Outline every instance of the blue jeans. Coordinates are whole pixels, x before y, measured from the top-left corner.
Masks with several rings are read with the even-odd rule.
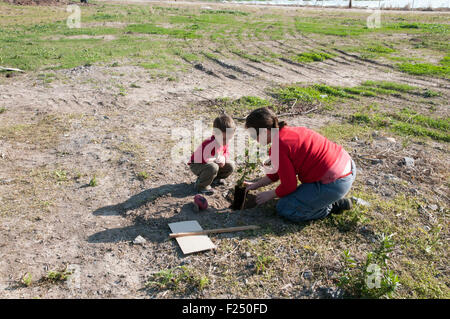
[[[292,221],[297,222],[319,219],[327,216],[330,212],[333,203],[342,198],[348,193],[356,176],[356,167],[353,159],[351,167],[352,173],[345,177],[328,184],[323,184],[319,182],[302,184],[292,193],[279,199],[276,208],[279,215]]]

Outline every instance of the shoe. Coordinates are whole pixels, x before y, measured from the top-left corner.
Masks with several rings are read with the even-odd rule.
[[[216,179],[213,181],[213,185],[215,186],[220,185],[226,185],[225,179]]]
[[[207,186],[203,188],[201,188],[197,187],[197,192],[201,194],[210,195],[214,194],[214,192],[210,185]]]
[[[342,198],[344,199],[339,199],[339,200],[332,204],[332,208],[331,209],[330,214],[341,214],[343,211],[352,209],[352,202],[351,200],[347,198]]]

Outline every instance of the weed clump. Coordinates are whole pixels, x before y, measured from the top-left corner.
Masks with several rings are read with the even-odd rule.
[[[206,276],[198,274],[192,269],[185,266],[181,266],[170,269],[162,270],[152,275],[145,285],[146,289],[169,290],[180,293],[184,293],[190,290],[196,289],[200,291],[205,289],[209,284],[209,278]]]
[[[366,257],[366,261],[359,265],[351,256],[349,251],[345,250],[343,254],[343,266],[340,277],[338,281],[338,286],[342,288],[347,296],[351,298],[390,298],[399,286],[399,277],[388,267],[389,253],[393,251],[394,243],[392,239],[392,235],[387,236],[383,234],[380,240],[379,247],[373,251],[369,252]]]

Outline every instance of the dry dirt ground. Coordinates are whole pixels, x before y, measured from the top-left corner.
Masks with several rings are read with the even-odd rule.
[[[47,83],[31,72],[0,79],[0,104],[8,110],[0,115],[0,126],[16,128],[0,141],[0,198],[1,202],[0,263],[0,295],[9,298],[149,298],[162,298],[174,296],[171,291],[146,290],[144,285],[152,273],[182,265],[193,267],[202,266],[211,286],[227,273],[220,266],[241,258],[248,248],[239,245],[239,240],[264,241],[266,237],[243,233],[210,236],[219,249],[184,257],[175,241],[166,239],[169,232],[168,223],[196,219],[205,229],[256,223],[288,234],[292,225],[276,216],[270,208],[258,207],[241,211],[231,211],[226,195],[233,182],[219,188],[214,195],[208,197],[210,209],[197,214],[192,208],[194,178],[185,165],[174,165],[169,155],[176,142],[171,137],[171,129],[178,126],[193,130],[194,120],[202,119],[206,127],[216,114],[208,109],[208,101],[224,97],[258,96],[265,97],[264,89],[282,83],[306,82],[348,86],[359,84],[363,80],[387,80],[447,91],[449,81],[408,76],[381,65],[364,61],[352,56],[340,55],[331,61],[319,62],[308,68],[283,62],[276,66],[237,58],[229,62],[232,68],[206,60],[201,68],[173,74],[175,81],[151,78],[145,69],[129,66],[109,67],[96,65],[56,71],[52,83]],[[406,152],[399,144],[392,145],[381,137],[376,144],[353,143],[354,153],[374,155],[388,151],[392,158],[383,164],[374,166],[358,158],[359,174],[355,185],[365,185],[369,178],[376,192],[389,197],[399,192],[430,193],[448,206],[448,188],[438,189],[448,171],[448,148],[440,144],[435,148],[413,143]],[[400,157],[409,155],[418,159],[415,170],[431,169],[429,180],[417,181],[413,188],[409,183],[410,176],[398,170],[394,164]],[[319,129],[341,121],[329,113],[286,118],[290,124]],[[51,270],[61,270],[68,265],[76,268],[77,278],[71,282],[53,285],[40,280]],[[199,297],[232,297],[249,296],[239,290],[216,288],[192,293]],[[277,295],[264,289],[257,291],[255,297],[318,297],[313,286],[313,294],[301,294],[302,289],[290,289]],[[384,183],[384,177],[388,173],[408,181],[407,185]],[[341,246],[337,244],[335,260],[325,261],[337,270]],[[27,287],[20,282],[27,272],[36,284]],[[144,245],[132,244],[139,234],[147,240]],[[124,95],[117,91],[117,84],[130,89]],[[279,48],[270,43],[274,51],[287,47],[290,43],[279,43]],[[286,263],[296,262],[293,248]],[[145,179],[138,179],[139,172],[148,172]],[[279,250],[292,249],[287,241]],[[251,285],[244,272],[241,279],[246,284]],[[95,187],[88,185],[94,176],[97,182]],[[314,45],[305,38],[305,47]]]

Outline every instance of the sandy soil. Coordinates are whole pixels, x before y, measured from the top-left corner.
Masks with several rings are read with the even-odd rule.
[[[0,294],[5,297],[78,298],[110,297],[114,298],[167,297],[165,292],[149,292],[142,289],[147,278],[153,272],[183,264],[207,263],[214,278],[213,262],[218,258],[227,258],[228,254],[218,251],[184,257],[175,242],[167,239],[169,222],[197,219],[204,228],[226,227],[242,224],[262,224],[284,229],[287,223],[271,213],[259,208],[236,212],[230,211],[227,193],[232,183],[219,187],[215,194],[208,198],[211,207],[206,212],[195,213],[192,208],[194,178],[185,165],[172,165],[170,152],[174,142],[171,138],[171,128],[176,127],[193,128],[193,120],[202,119],[208,124],[214,115],[204,106],[206,101],[222,97],[238,98],[246,95],[265,96],[263,89],[278,83],[321,82],[336,85],[356,85],[362,80],[389,80],[442,90],[448,89],[448,81],[410,77],[385,66],[361,60],[352,56],[340,55],[333,60],[306,67],[282,62],[278,65],[255,63],[237,58],[232,61],[222,60],[235,67],[231,68],[207,60],[198,68],[172,75],[178,80],[152,79],[144,69],[128,66],[114,67],[91,66],[53,72],[56,78],[50,83],[44,83],[35,73],[19,74],[9,78],[1,77],[0,104],[8,109],[0,117],[1,126],[21,125],[10,138],[0,139],[0,199],[9,206],[3,208],[0,237]],[[435,185],[440,185],[448,167],[439,165],[441,159],[449,155],[441,146],[427,153],[416,143],[409,150],[409,154],[395,154],[400,147],[380,137],[375,146],[355,142],[354,146],[360,154],[378,154],[389,148],[390,159],[375,168],[360,160],[360,182],[370,179],[380,186],[377,191],[391,196],[397,192],[431,192]],[[420,158],[414,170],[431,169],[429,176],[414,186],[386,186],[382,183],[385,174],[394,174],[399,178],[409,179],[412,172],[398,171],[396,164],[399,158],[408,155]],[[49,271],[63,269],[66,264],[79,270],[73,284],[50,285],[44,283],[24,288],[20,283],[22,276],[28,272],[36,282]],[[316,129],[337,121],[333,116],[297,116],[288,118],[290,125],[303,125]],[[214,235],[214,241],[219,247],[226,238],[247,236],[243,234]],[[139,234],[148,241],[143,246],[132,243]],[[231,297],[206,291],[200,297]],[[150,176],[142,182],[135,175],[143,170]],[[127,88],[126,96],[118,94],[117,84]],[[87,187],[94,174],[98,181],[97,187]],[[436,189],[440,199],[448,189]],[[55,177],[55,171],[64,171],[65,176]],[[314,44],[305,39],[305,46]],[[290,43],[279,43],[281,48]],[[140,87],[129,88],[134,83]]]

